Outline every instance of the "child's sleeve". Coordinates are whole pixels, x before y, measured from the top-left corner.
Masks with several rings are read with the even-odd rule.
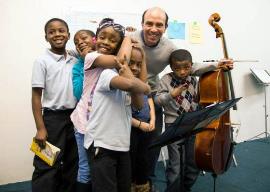
[[[154,98],[154,102],[159,105],[165,107],[163,106],[169,105],[170,102],[174,100],[173,99],[170,93],[170,87],[169,89],[170,84],[170,80],[169,75],[164,75],[161,79],[159,83],[157,93],[155,97]]]
[[[111,69],[104,69],[99,78],[100,83],[99,84],[99,90],[102,91],[111,91],[112,89],[110,85],[112,79],[117,76],[119,75],[115,70]]]
[[[44,88],[45,86],[46,72],[46,68],[45,63],[40,59],[36,59],[38,60],[35,60],[32,71],[32,79],[31,84],[32,82],[32,87]]]
[[[103,55],[99,53],[98,54],[95,50],[95,52],[88,53],[85,57],[84,66],[84,70],[89,70],[92,66],[95,60],[98,56]]]

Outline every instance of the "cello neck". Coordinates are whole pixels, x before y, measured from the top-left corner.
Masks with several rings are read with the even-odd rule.
[[[220,20],[220,17],[218,13],[215,13],[211,15],[208,21],[211,26],[215,29],[216,34],[216,38],[218,38],[220,37],[222,41],[222,46],[224,57],[224,58],[228,59],[229,58],[226,45],[225,36],[221,27],[219,26],[217,22]],[[231,72],[229,71],[227,72],[225,72],[227,80],[229,84],[228,89],[229,89],[230,97],[230,98],[234,99],[235,97],[234,89],[232,79]],[[232,108],[235,110],[237,110],[237,106],[236,105]]]

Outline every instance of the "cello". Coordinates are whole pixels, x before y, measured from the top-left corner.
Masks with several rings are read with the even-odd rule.
[[[232,136],[232,129],[230,121],[230,115],[229,111],[223,115],[219,118],[210,123],[207,127],[203,128],[203,131],[197,134],[196,136],[194,148],[195,157],[195,161],[199,169],[209,172],[211,172],[215,175],[222,174],[229,168],[232,157],[233,152],[234,144]],[[199,83],[200,105],[204,107],[212,104],[228,100],[230,95],[231,98],[235,98],[234,94],[233,89],[232,81],[230,71],[226,72],[218,68],[216,71],[207,72],[200,77]],[[228,59],[228,55],[226,45],[224,34],[221,27],[217,23],[220,19],[219,13],[215,13],[210,16],[208,21],[211,26],[214,27],[216,34],[216,38],[221,38],[224,57]]]

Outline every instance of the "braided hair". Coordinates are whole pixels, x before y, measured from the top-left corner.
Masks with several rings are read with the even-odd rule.
[[[120,34],[121,39],[122,41],[125,35],[125,28],[121,25],[117,23],[115,23],[113,19],[109,18],[105,18],[100,21],[102,22],[100,22],[96,32],[96,36],[98,36],[98,34],[101,30],[102,29],[109,27],[113,27],[114,30]]]

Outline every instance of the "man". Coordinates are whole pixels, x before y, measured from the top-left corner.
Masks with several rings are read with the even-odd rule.
[[[148,76],[148,82],[152,90],[153,97],[156,93],[157,87],[159,80],[158,74],[165,69],[165,67],[169,65],[169,59],[170,55],[173,51],[177,49],[173,42],[163,36],[168,26],[168,16],[166,12],[162,9],[158,7],[148,8],[143,14],[141,23],[142,25],[142,30],[132,33],[130,36],[139,42],[144,50],[146,55],[146,61]],[[204,64],[194,63],[192,67],[192,75],[200,75],[208,71],[211,71],[220,68],[227,70],[233,69],[233,60],[221,60],[218,64],[214,63]],[[155,130],[151,133],[153,139],[160,135],[162,130],[163,121],[162,114],[162,110],[159,106],[155,106],[156,116],[156,125]],[[159,149],[149,151],[151,157],[149,161],[150,166],[150,172],[151,176],[154,176],[154,172],[157,160],[158,160],[160,149]]]

